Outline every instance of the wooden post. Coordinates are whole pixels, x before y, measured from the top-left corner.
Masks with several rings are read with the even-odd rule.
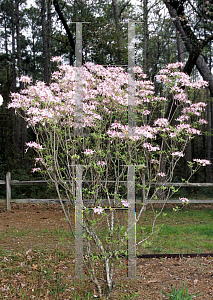
[[[83,277],[83,210],[82,189],[82,166],[80,165],[76,165],[76,190],[75,211],[75,278],[82,279]]]
[[[128,209],[128,277],[130,277],[134,278],[136,275],[136,226],[135,219],[136,221],[135,208],[135,166],[133,165],[128,165],[128,178],[127,184],[128,202],[129,206]]]
[[[7,206],[7,210],[10,211],[11,211],[11,187],[10,183],[11,179],[11,173],[9,172],[7,172],[6,177],[6,194]]]

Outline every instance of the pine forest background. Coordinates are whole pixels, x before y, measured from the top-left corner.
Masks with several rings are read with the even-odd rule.
[[[31,172],[34,162],[34,154],[32,150],[25,154],[25,143],[35,138],[31,130],[26,128],[25,122],[11,109],[5,109],[10,100],[10,92],[18,92],[23,86],[17,79],[22,75],[32,76],[34,82],[41,80],[50,83],[50,75],[56,68],[56,63],[51,63],[51,56],[63,56],[66,62],[75,65],[75,35],[76,27],[75,22],[89,22],[82,25],[83,45],[83,62],[90,61],[99,64],[128,65],[128,21],[136,20],[136,64],[142,66],[149,79],[155,82],[155,89],[158,94],[162,93],[162,86],[155,81],[155,74],[168,63],[179,61],[186,63],[183,71],[191,76],[194,80],[201,79],[209,81],[209,88],[195,93],[190,97],[193,102],[203,101],[207,103],[205,119],[209,122],[201,128],[204,133],[191,141],[186,150],[185,156],[179,163],[175,176],[174,181],[181,182],[181,178],[187,178],[188,172],[186,161],[196,158],[204,158],[213,161],[213,107],[212,103],[213,89],[212,61],[213,19],[213,5],[211,1],[195,0],[163,0],[143,0],[139,1],[117,0],[37,0],[33,1],[19,0],[0,0],[0,93],[5,101],[0,108],[0,180],[4,180],[7,171],[12,172],[12,179],[25,180],[31,180],[39,178],[37,174]],[[38,193],[45,198],[44,193],[35,187],[14,188],[12,197],[39,197]],[[192,178],[191,182],[212,182],[212,165],[202,169]],[[0,197],[5,199],[5,187],[0,185]],[[208,190],[203,191],[199,190],[202,195],[208,194]],[[197,192],[191,189],[184,193]]]

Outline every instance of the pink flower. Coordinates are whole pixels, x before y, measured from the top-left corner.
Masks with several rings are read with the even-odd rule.
[[[169,79],[167,75],[158,74],[160,75],[156,75],[156,78],[158,82],[172,82],[171,79]]]
[[[201,135],[202,134],[201,131],[194,128],[189,128],[187,131],[188,133],[193,134]]]
[[[154,123],[155,127],[157,125],[161,127],[165,127],[169,126],[169,122],[168,119],[164,118],[161,118],[157,119]]]
[[[201,166],[211,165],[211,162],[209,160],[201,159],[193,159],[193,161],[198,162],[196,163],[203,165]]]
[[[150,163],[159,164],[159,161],[156,159],[152,159],[151,158]]]
[[[191,84],[191,86],[198,89],[203,88],[208,86],[210,84],[206,81],[201,80],[196,82],[195,82]]]
[[[31,142],[33,141],[27,143],[25,144],[29,147],[24,151],[27,152],[29,148],[34,148],[40,150],[44,149],[43,148],[41,145],[35,142]]]
[[[177,133],[173,132],[168,135],[172,138],[173,138],[177,136]]]
[[[168,64],[167,68],[170,70],[171,69],[176,69],[180,67],[182,68],[184,65],[184,63],[180,62],[175,62],[177,63],[172,63]]]
[[[189,119],[189,116],[185,115],[182,115],[175,120],[177,121],[184,122],[184,121]]]
[[[118,137],[120,137],[122,134],[123,136],[123,134],[114,130],[108,130],[106,133],[111,137],[113,138]]]
[[[115,122],[111,124],[111,129],[116,129],[114,128],[122,129],[123,127],[123,125],[122,124],[118,122]]]
[[[149,110],[145,109],[142,113],[144,115],[149,115],[151,112]]]
[[[99,207],[93,209],[94,213],[96,213],[100,214],[104,212],[104,209],[99,206]]]
[[[86,155],[92,155],[95,151],[91,149],[85,149],[85,151],[83,153]]]
[[[142,73],[143,75],[143,71],[142,68],[138,66],[134,66],[134,72],[140,74]]]
[[[122,205],[125,207],[129,207],[130,206],[127,200],[121,200]]]
[[[27,76],[21,76],[19,80],[21,82],[28,83],[29,85],[32,81],[32,78]]]
[[[154,146],[154,147],[149,143],[144,143],[143,146],[145,148],[149,151],[157,151],[161,149],[157,146]]]
[[[153,96],[151,101],[153,102],[154,101],[160,102],[162,101],[166,101],[168,100],[164,97],[155,96],[154,98]]]
[[[185,197],[178,199],[184,203],[188,203],[189,201],[189,199],[187,198],[183,198]]]
[[[106,165],[105,161],[99,161],[98,160],[97,165],[101,165],[102,166]]]
[[[204,119],[200,119],[197,121],[201,124],[208,124],[208,122]]]
[[[45,164],[45,163],[43,159],[44,158],[35,158],[35,166],[36,166],[37,162],[41,162],[44,166]]]
[[[184,156],[183,152],[180,152],[176,151],[178,152],[174,152],[170,155],[174,156],[183,157]]]
[[[178,132],[182,131],[183,130],[188,130],[192,127],[190,126],[192,125],[183,123],[179,125],[176,126],[178,127],[176,127]]]
[[[54,56],[56,57],[52,57],[51,60],[53,62],[57,61],[55,62],[59,63],[57,62],[62,62],[63,61],[62,57],[58,56]]]
[[[166,174],[162,172],[158,173],[157,172],[157,176],[164,177],[166,176]]]
[[[32,170],[33,174],[35,172],[41,171],[41,169],[39,168],[33,168]]]

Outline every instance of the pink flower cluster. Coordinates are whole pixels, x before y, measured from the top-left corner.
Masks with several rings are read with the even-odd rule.
[[[181,199],[180,197],[180,201],[182,201],[184,203],[188,203],[189,201],[189,199],[187,198],[182,197]]]
[[[32,81],[32,78],[27,76],[21,76],[19,80],[21,82],[28,83],[29,85]]]
[[[154,126],[156,126],[156,125],[160,127],[168,127],[169,126],[169,122],[168,119],[164,118],[160,118],[158,119],[154,122]]]
[[[176,118],[177,124],[164,117],[164,113],[157,110],[165,104],[166,98],[155,94],[154,82],[148,81],[140,66],[133,67],[137,77],[133,88],[134,96],[131,100],[135,106],[134,116],[135,124],[133,128],[127,125],[128,111],[130,86],[128,74],[120,67],[106,67],[89,62],[80,68],[58,63],[58,70],[52,74],[52,82],[48,87],[44,82],[39,82],[18,93],[11,93],[12,102],[7,106],[16,110],[20,108],[24,110],[28,126],[32,127],[35,132],[41,128],[52,133],[53,127],[64,133],[70,133],[65,139],[64,146],[67,152],[72,143],[72,138],[75,128],[86,127],[86,131],[104,136],[103,151],[110,149],[115,146],[114,141],[123,143],[125,153],[128,143],[134,146],[137,152],[149,159],[142,168],[150,168],[160,164],[160,148],[156,143],[160,140],[165,139],[171,147],[169,151],[174,158],[183,157],[183,147],[178,144],[179,140],[186,142],[194,135],[200,135],[201,133],[197,126],[208,123],[200,117],[205,108],[206,104],[202,102],[192,103],[188,98],[185,87],[200,89],[207,86],[205,80],[191,83],[188,75],[179,71],[183,67],[182,63],[169,64],[165,69],[161,70],[156,78],[167,86],[176,104],[180,106],[182,111],[180,116]],[[84,154],[86,159],[96,153],[94,144],[88,143],[79,150]],[[37,150],[42,150],[43,146],[34,142],[28,142],[26,151],[31,147]],[[29,77],[23,76],[19,79],[28,84],[32,81]],[[96,165],[104,166],[109,162],[100,160]],[[203,165],[210,164],[204,160],[193,160]],[[62,62],[62,57],[55,57],[51,61]],[[157,176],[163,177],[167,175],[159,170]],[[44,162],[39,159],[35,162],[40,162],[47,168]],[[79,85],[79,77],[82,85]]]
[[[41,168],[37,167],[39,168],[33,168],[32,170],[33,174],[35,172],[41,171]]]
[[[149,151],[151,152],[152,151],[157,151],[161,149],[157,146],[153,146],[149,143],[144,143],[143,146],[145,148]]]
[[[90,155],[94,154],[95,151],[91,149],[85,149],[85,151],[83,153],[86,155]]]
[[[127,200],[121,200],[122,205],[125,207],[129,207],[130,206]]]
[[[159,172],[161,173],[157,173],[157,176],[164,177],[167,175],[163,172]]]
[[[197,103],[192,104],[188,107],[184,107],[182,111],[184,115],[185,114],[193,114],[199,116],[200,116],[201,112],[204,111],[207,104],[206,104],[203,102],[199,102]]]
[[[183,152],[182,152],[177,151],[170,154],[173,156],[184,157],[184,156]]]
[[[31,142],[26,143],[26,146],[28,146],[26,150],[24,151],[27,152],[29,148],[34,148],[35,149],[42,150],[43,149],[42,145],[39,144],[35,142],[29,141]]]
[[[98,207],[93,209],[94,213],[102,214],[104,211],[104,209],[102,207],[98,206]]]
[[[99,161],[98,160],[97,165],[104,166],[106,165],[105,161]]]
[[[201,166],[211,165],[211,162],[209,160],[203,159],[193,159],[194,162],[198,162],[196,163],[203,165]]]

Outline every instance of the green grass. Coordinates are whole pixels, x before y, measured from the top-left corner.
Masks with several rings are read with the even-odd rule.
[[[172,294],[168,293],[167,293],[163,291],[162,293],[166,295],[167,296],[169,300],[191,300],[197,296],[197,295],[201,295],[202,293],[195,295],[189,295],[188,292],[188,288],[184,283],[180,288],[176,290],[176,289],[174,285],[171,293]]]
[[[151,242],[147,243],[145,247],[146,252],[153,253],[182,253],[213,252],[213,211],[205,209],[201,210],[191,210],[186,207],[173,216],[172,210],[167,209],[163,211],[168,215],[159,217],[158,225],[165,223],[159,230],[157,235],[152,238]],[[143,228],[147,233],[151,231],[150,226],[144,224]],[[140,226],[138,226],[138,231],[140,231]]]
[[[165,216],[161,215],[158,220],[157,225],[165,224],[159,228],[158,233],[151,238],[145,245],[140,245],[138,249],[138,253],[186,253],[209,252],[213,252],[213,211],[208,209],[198,210],[192,210],[187,207],[175,214],[171,209],[164,209]],[[17,229],[13,227],[0,232],[0,241],[8,239],[15,239],[21,242],[23,246],[28,241],[33,241],[34,238],[45,244],[46,239],[54,241],[54,245],[63,245],[67,244],[69,246],[75,243],[72,233],[61,228],[56,228],[49,230],[47,228],[39,229]],[[152,213],[148,211],[142,216],[141,220],[137,226],[137,242],[151,232],[151,221]],[[102,238],[107,232],[106,226],[104,229],[98,232]]]

